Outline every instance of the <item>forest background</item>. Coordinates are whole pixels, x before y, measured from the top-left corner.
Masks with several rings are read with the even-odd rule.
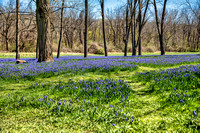
[[[178,0],[174,1],[168,1],[166,8],[166,12],[164,22],[164,29],[163,38],[165,50],[171,52],[196,52],[200,51],[199,46],[199,33],[200,29],[199,22],[199,8],[200,2],[197,0]],[[63,30],[61,45],[61,52],[84,53],[84,21],[85,9],[84,2],[80,0],[71,0],[69,1],[65,1],[63,24],[62,28]],[[108,52],[124,52],[124,47],[126,40],[127,31],[126,30],[126,18],[127,0],[105,0],[105,28],[107,47]],[[19,52],[36,52],[37,37],[36,8],[35,1],[20,1],[19,6]],[[16,2],[13,0],[8,0],[4,1],[0,0],[0,51],[6,51],[15,52],[16,48],[15,41],[16,43]],[[89,0],[89,9],[88,32],[88,49],[89,53],[100,54],[104,54],[103,38],[100,1],[96,0]],[[155,52],[160,50],[159,35],[157,31],[155,15],[153,2],[150,1],[149,4],[141,34],[141,52]],[[58,0],[50,2],[51,8],[50,24],[51,32],[51,40],[54,52],[57,52],[59,40],[61,12],[62,2]],[[127,42],[127,51],[131,53],[133,44],[132,35],[134,31],[133,27],[130,31],[130,36]],[[136,28],[136,38],[139,38],[139,10],[137,5],[136,10],[136,16],[135,20]],[[162,12],[163,2],[157,1],[158,11],[158,20],[161,20]],[[144,15],[146,5],[146,1],[142,0],[142,15]],[[131,10],[128,15],[131,16]]]

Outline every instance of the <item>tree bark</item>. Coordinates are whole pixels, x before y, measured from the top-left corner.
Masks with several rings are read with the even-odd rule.
[[[87,58],[88,56],[88,50],[87,46],[88,40],[88,0],[85,0],[85,27],[84,40],[84,57]]]
[[[161,55],[165,55],[165,51],[164,47],[163,38],[164,34],[163,36],[164,30],[164,26],[165,12],[166,8],[167,0],[164,0],[164,4],[162,14],[161,23],[159,28],[159,24],[158,15],[156,1],[154,0],[154,6],[156,19],[156,23],[159,36],[160,46]]]
[[[199,49],[199,45],[200,35],[200,19],[197,26],[197,47],[196,45],[197,51]],[[200,17],[199,16],[199,18],[200,18]]]
[[[48,0],[36,0],[36,7],[37,5],[36,13],[38,17],[36,18],[37,20],[38,31],[37,31],[39,38],[37,41],[38,41],[39,49],[39,55],[38,62],[44,62],[42,61],[49,62],[53,61],[53,55],[51,42],[50,37],[51,37],[50,30],[50,1]]]
[[[61,57],[60,56],[60,51],[62,40],[62,36],[63,22],[63,16],[64,4],[65,0],[62,0],[62,5],[61,12],[61,16],[60,29],[60,35],[58,49],[57,54],[57,58]]]
[[[19,43],[18,45],[19,37],[19,32],[18,28],[19,24],[19,0],[16,0],[16,60],[19,60],[20,59],[19,48]]]
[[[139,24],[139,30],[138,28],[139,32],[138,30],[139,35],[138,40],[138,45],[137,43],[138,47],[138,55],[142,55],[141,46],[141,35],[140,37],[141,33],[142,29],[141,30],[142,26],[142,11],[141,13],[142,5],[141,0],[138,0],[139,8],[139,14],[138,18]]]
[[[129,36],[128,33],[129,35],[128,30],[129,24],[128,26],[129,18],[128,20],[129,14],[129,6],[128,8],[129,4],[129,0],[127,0],[127,4],[126,13],[126,30],[125,43],[124,56],[127,56],[127,51],[128,43]]]
[[[36,59],[39,59],[39,49],[40,45],[39,47],[40,43],[40,39],[41,35],[39,34],[37,34],[37,38],[36,49]],[[41,30],[39,29],[39,25],[38,21],[36,21],[37,25],[37,31]],[[39,20],[38,16],[39,17],[38,13],[37,12],[36,15],[36,20]]]
[[[101,7],[102,21],[102,26],[103,32],[104,46],[105,56],[108,56],[107,51],[106,38],[105,27],[105,23],[104,10],[104,0],[101,0]]]
[[[6,40],[6,51],[10,50],[9,49],[8,44],[8,31],[6,31],[5,42]]]
[[[132,56],[136,56],[136,46],[137,48],[136,43],[136,6],[137,0],[134,0],[134,6],[133,13],[134,11],[133,22],[133,27],[134,25],[133,29],[134,31],[132,39],[132,46],[133,44],[132,49]]]
[[[85,11],[81,11],[79,18],[80,19],[80,23],[79,30],[80,28],[79,35],[80,43],[81,43],[83,47],[84,43],[84,16],[83,12]]]
[[[39,57],[39,39],[40,41],[39,36],[37,36],[36,51],[36,59],[40,58]]]
[[[133,17],[135,13],[133,9],[131,13],[129,14],[131,14],[130,17],[131,15],[130,20],[130,24],[128,21],[128,17],[129,13],[128,15],[129,12],[128,7],[127,5],[126,19],[126,30],[125,43],[125,47],[124,56],[127,56],[127,49],[128,45],[129,35],[131,27],[132,21],[133,21]],[[127,4],[130,4],[129,0],[127,0]]]
[[[131,43],[132,43],[132,54],[134,50],[133,49],[134,49],[134,34],[133,33],[135,32],[133,31],[133,22],[134,22],[134,20],[131,21],[131,25],[130,25],[131,26]],[[133,9],[133,0],[131,0],[130,11],[132,13],[134,9]],[[134,15],[133,15],[134,16]],[[134,18],[134,17],[133,17]],[[133,54],[132,55],[133,55]]]
[[[146,22],[145,21],[147,11],[149,3],[150,0],[147,0],[147,2],[143,16],[142,18],[142,4],[143,3],[139,2],[139,29],[138,33],[139,33],[138,37],[138,41],[137,42],[139,55],[142,55],[141,38],[142,30]]]

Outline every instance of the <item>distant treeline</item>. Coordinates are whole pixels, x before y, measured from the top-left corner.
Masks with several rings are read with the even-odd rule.
[[[114,9],[109,9],[105,10],[105,32],[108,52],[120,51],[124,51],[127,42],[127,51],[129,52],[133,51],[132,45],[133,46],[135,42],[136,47],[138,43],[141,45],[142,51],[154,52],[160,50],[160,43],[159,38],[160,36],[158,32],[158,24],[162,24],[163,10],[164,3],[157,3],[157,20],[156,22],[155,5],[153,0],[148,1],[142,0],[139,2],[136,0],[128,0],[126,5],[123,5]],[[188,51],[199,51],[200,25],[200,12],[198,0],[193,4],[189,0],[185,0],[185,5],[183,5],[178,9],[165,9],[163,24],[163,39],[164,49],[167,51],[177,51],[181,52]],[[84,5],[75,1],[70,7],[64,6],[63,23],[62,27],[63,33],[62,31],[63,38],[62,40],[61,51],[66,52],[83,52],[85,27],[85,10]],[[19,50],[25,52],[31,52],[36,51],[37,37],[37,28],[36,15],[34,5],[34,1],[26,7],[20,7],[19,18]],[[3,51],[15,51],[16,47],[15,40],[16,42],[16,25],[15,21],[16,17],[15,10],[15,2],[11,1],[0,7],[0,49]],[[99,53],[104,53],[102,23],[101,16],[95,11],[98,7],[92,3],[89,3],[88,38],[88,45],[99,50]],[[50,38],[53,45],[53,51],[57,51],[60,33],[61,6],[62,2],[51,2],[50,31]],[[147,8],[146,15],[145,13],[146,7]],[[127,41],[127,33],[128,34],[128,40]],[[96,50],[90,50],[91,52]]]

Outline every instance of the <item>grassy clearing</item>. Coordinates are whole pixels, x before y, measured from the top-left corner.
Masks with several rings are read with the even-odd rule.
[[[16,54],[15,53],[7,52],[3,52],[1,53],[0,54],[0,58],[15,58]],[[192,54],[200,54],[199,52],[166,52],[166,55],[177,55]],[[20,52],[20,57],[23,58],[35,58],[36,56],[36,54],[34,53],[29,53],[31,52],[25,53],[27,52],[22,52],[21,54]],[[60,56],[83,56],[83,54],[79,53],[61,53]],[[123,53],[109,53],[109,56],[122,56],[125,54]],[[160,52],[149,53],[145,52],[144,51],[143,55],[160,55]],[[89,54],[89,56],[102,56],[104,55],[93,54]],[[57,55],[57,53],[55,52],[53,54],[55,58]],[[130,56],[133,54],[131,53],[126,54],[129,56]]]
[[[199,75],[185,77],[183,76],[189,73],[182,73],[182,77],[173,77],[169,78],[171,75],[164,74],[167,80],[163,80],[163,75],[155,73],[161,69],[166,69],[179,67],[180,65],[164,67],[163,66],[155,67],[139,65],[138,69],[123,71],[115,71],[105,72],[97,71],[72,74],[70,73],[64,73],[48,77],[37,76],[36,80],[0,80],[0,120],[0,131],[5,132],[38,132],[42,131],[47,132],[199,132],[200,124],[199,116],[200,94],[200,82]],[[107,96],[111,96],[113,97],[108,99],[103,93],[98,94],[98,88],[102,91],[109,85],[104,79],[112,79],[113,81],[124,80],[124,82],[115,84],[110,82],[110,89],[107,90]],[[85,91],[86,86],[78,80],[90,81],[93,84],[87,84],[89,88],[96,88],[97,90]],[[122,88],[124,89],[122,102],[121,93],[116,92]],[[102,80],[103,83],[97,87],[97,81]],[[194,117],[193,111],[197,112],[198,116]],[[66,107],[64,107],[63,102],[66,99]],[[52,103],[53,97],[56,101],[56,103]],[[151,81],[157,78],[157,82]],[[136,74],[139,73],[144,73],[145,70],[146,74]],[[130,94],[126,100],[127,93]],[[42,98],[44,102],[39,102]],[[79,89],[72,90],[74,87]],[[49,98],[45,100],[44,96]],[[88,95],[92,93],[92,97]],[[51,101],[47,100],[51,97]],[[60,100],[62,101],[61,105],[60,105]]]

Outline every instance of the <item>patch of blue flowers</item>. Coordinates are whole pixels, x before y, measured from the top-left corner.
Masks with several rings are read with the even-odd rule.
[[[39,89],[44,90],[48,89],[48,94],[41,95],[37,96],[26,96],[22,94],[20,95],[13,95],[13,96],[9,94],[5,101],[0,104],[1,110],[8,109],[19,109],[23,107],[44,108],[48,109],[49,113],[60,116],[69,115],[79,118],[85,119],[93,121],[97,123],[110,123],[111,126],[122,125],[120,124],[130,125],[137,124],[139,121],[133,114],[129,113],[129,104],[131,92],[129,85],[125,81],[121,80],[116,80],[106,79],[104,80],[81,80],[76,82],[69,80],[69,83],[55,82],[50,82],[42,84],[37,83],[34,85],[32,84],[29,89],[33,89],[34,90]]]
[[[145,84],[149,82],[149,86],[148,86],[152,93],[159,93],[160,95],[160,102],[161,102],[163,106],[173,106],[177,111],[177,109],[183,111],[189,111],[192,116],[190,120],[189,121],[188,125],[195,127],[196,129],[200,128],[199,122],[200,124],[200,119],[197,112],[198,108],[200,108],[199,95],[200,97],[200,64],[196,64],[198,65],[191,65],[181,66],[177,68],[170,69],[166,69],[154,71],[147,71],[140,73],[136,73],[133,77],[134,80],[142,81]]]
[[[146,81],[150,81],[152,80],[157,82],[160,81],[169,80],[173,81],[175,78],[175,80],[180,79],[192,79],[196,78],[196,75],[200,75],[200,64],[196,64],[198,65],[191,65],[181,66],[177,68],[169,69],[165,69],[150,71],[142,72],[134,74],[137,75],[139,79],[139,80]]]
[[[128,62],[131,62],[143,64],[149,66],[149,65],[152,66],[170,66],[178,64],[194,62],[200,62],[200,55],[167,55],[163,56],[157,56],[141,57],[131,59],[127,59]]]
[[[55,61],[52,63],[37,63],[37,60],[28,58],[25,60],[30,63],[17,65],[13,63],[16,59],[0,59],[0,77],[5,79],[12,78],[34,78],[38,76],[38,75],[42,75],[47,77],[51,75],[63,73],[68,73],[72,72],[75,73],[79,72],[96,71],[103,71],[107,72],[109,71],[128,70],[133,70],[137,69],[137,65],[134,64],[152,65],[156,66],[160,65],[165,66],[174,64],[178,64],[186,62],[200,62],[200,58],[199,55],[174,55],[172,56],[168,55],[166,56],[144,56],[140,57],[136,56],[132,57],[122,57],[118,56],[104,57],[98,56],[90,57],[87,59],[82,58],[84,57],[78,56],[69,56],[54,59]],[[185,69],[184,67],[183,70]]]
[[[44,63],[46,62],[41,63],[33,62],[21,65],[11,64],[5,64],[7,63],[0,64],[0,77],[3,78],[20,78],[35,77],[39,75],[44,75],[42,76],[48,75],[52,75],[56,73],[58,74],[61,73],[79,72],[94,71],[107,71],[128,70],[133,70],[137,69],[137,65],[122,62],[118,62],[110,60],[104,59],[100,59],[102,60],[81,60],[57,61],[50,63]]]

